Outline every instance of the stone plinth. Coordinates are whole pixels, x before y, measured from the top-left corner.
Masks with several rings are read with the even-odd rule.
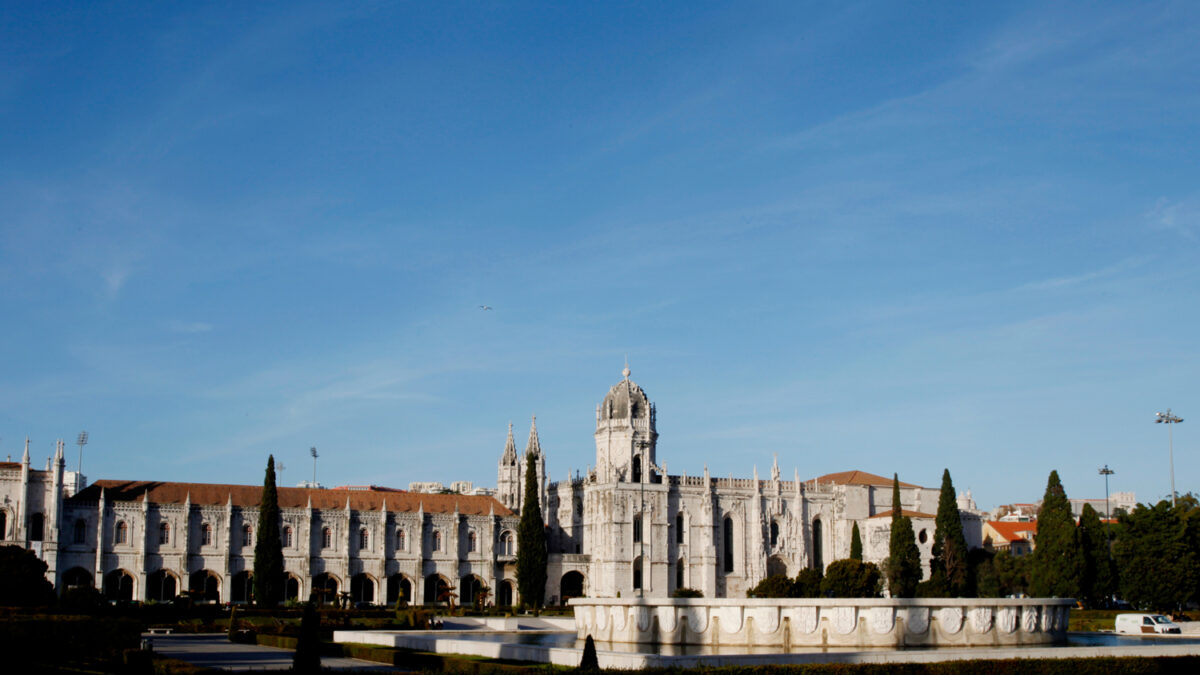
[[[715,599],[605,599],[579,598],[569,601],[574,610],[577,635],[610,642],[661,644],[789,648],[820,646],[857,647],[947,647],[1051,644],[1065,642],[1070,609],[1075,602],[1070,599]]]

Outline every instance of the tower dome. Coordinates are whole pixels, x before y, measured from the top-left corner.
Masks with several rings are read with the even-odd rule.
[[[624,378],[610,389],[600,405],[599,415],[601,419],[624,419],[629,418],[644,419],[650,417],[652,408],[649,398],[641,387],[629,379],[630,371],[627,365],[623,371]]]

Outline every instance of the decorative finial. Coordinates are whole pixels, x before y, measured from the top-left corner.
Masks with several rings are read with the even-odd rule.
[[[624,379],[628,379],[631,373],[629,366],[628,360],[628,356],[626,354],[625,360],[625,364],[622,372]]]

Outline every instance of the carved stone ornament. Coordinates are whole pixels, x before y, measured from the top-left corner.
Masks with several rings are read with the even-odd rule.
[[[698,634],[705,632],[708,628],[709,608],[704,606],[689,606],[679,608],[680,621],[686,619],[688,623],[687,627],[690,632]]]
[[[670,606],[661,606],[656,608],[656,612],[660,629],[665,632],[674,632],[679,622],[679,611],[676,607]]]
[[[929,609],[921,607],[911,607],[906,610],[906,620],[907,632],[915,634],[921,634],[927,632],[929,625]]]
[[[779,627],[780,620],[778,608],[766,607],[761,607],[757,608],[746,608],[746,617],[753,618],[755,630],[767,634],[774,633]]]
[[[840,634],[848,634],[855,630],[857,623],[857,608],[852,606],[850,607],[836,607],[833,611],[833,621],[835,630]]]
[[[1037,632],[1039,620],[1039,608],[1031,606],[1022,607],[1022,629],[1027,633],[1032,633]]]
[[[1014,607],[1002,607],[999,611],[996,621],[999,628],[1003,633],[1011,633],[1015,631],[1017,626],[1018,613],[1018,609]]]
[[[817,629],[818,623],[818,613],[816,607],[803,607],[796,610],[795,624],[802,633],[813,633]]]
[[[963,620],[963,612],[961,608],[957,607],[945,607],[938,610],[938,619],[941,629],[945,632],[951,634],[955,634],[962,628]]]
[[[875,634],[885,634],[889,633],[893,630],[895,613],[894,609],[890,607],[875,607],[870,610],[870,625]]]
[[[987,632],[991,629],[993,618],[993,610],[989,607],[976,607],[969,610],[969,620],[973,631],[977,634],[983,634]]]

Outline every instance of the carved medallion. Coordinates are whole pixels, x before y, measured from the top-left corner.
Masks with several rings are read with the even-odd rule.
[[[1024,632],[1029,633],[1037,632],[1039,620],[1039,611],[1037,607],[1031,606],[1026,606],[1022,608],[1022,628]]]
[[[927,632],[929,625],[929,609],[921,607],[911,607],[906,610],[906,620],[907,632],[915,634],[921,634]]]
[[[877,634],[885,634],[889,633],[893,630],[895,613],[893,608],[889,607],[875,607],[870,610],[870,617],[869,621],[873,631]]]
[[[675,606],[658,606],[656,610],[660,629],[665,632],[675,632],[679,619],[679,615]],[[682,610],[682,608],[677,609]]]
[[[840,634],[847,634],[855,630],[857,622],[857,607],[834,607],[833,614],[833,622],[836,632]]]
[[[938,610],[938,616],[939,624],[944,632],[951,634],[955,634],[961,630],[963,622],[963,612],[961,608],[957,607],[944,607]]]
[[[989,607],[976,607],[969,610],[969,618],[972,630],[977,634],[983,634],[988,632],[992,628],[993,610]]]
[[[997,625],[1003,633],[1011,633],[1015,631],[1017,626],[1018,613],[1018,609],[1014,607],[1002,607],[999,611],[997,618]]]

